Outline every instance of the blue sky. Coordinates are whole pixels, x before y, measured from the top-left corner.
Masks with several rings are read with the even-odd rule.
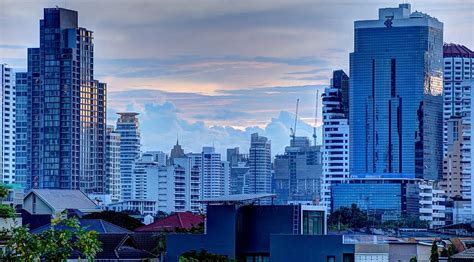
[[[95,77],[109,85],[109,122],[113,124],[116,111],[135,110],[141,113],[144,149],[169,151],[178,133],[186,151],[198,151],[201,146],[213,144],[222,152],[228,147],[239,146],[246,151],[251,132],[256,131],[271,138],[273,153],[282,152],[289,139],[289,127],[297,98],[301,98],[301,135],[310,135],[314,119],[315,92],[328,85],[332,70],[341,68],[348,71],[348,57],[353,45],[353,20],[376,19],[378,8],[398,5],[398,1],[372,0],[361,1],[339,0],[330,1],[304,0],[280,1],[234,1],[226,0],[180,1],[71,0],[47,1],[0,0],[0,62],[5,62],[16,68],[26,68],[26,48],[38,46],[38,24],[44,7],[64,6],[79,11],[79,25],[95,32]],[[474,48],[474,34],[472,28],[474,13],[474,3],[470,0],[418,0],[411,2],[412,8],[429,14],[444,22],[444,40]]]

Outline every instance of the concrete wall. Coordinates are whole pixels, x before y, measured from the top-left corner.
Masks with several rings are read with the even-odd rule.
[[[23,208],[29,212],[31,214],[44,214],[55,215],[53,210],[34,194],[30,194],[29,196],[24,199]],[[33,212],[33,198],[36,198],[36,205],[35,212]]]

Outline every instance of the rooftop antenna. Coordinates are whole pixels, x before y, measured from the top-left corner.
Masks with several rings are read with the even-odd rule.
[[[296,133],[297,122],[298,116],[299,103],[299,99],[298,97],[296,104],[296,109],[295,118],[294,127],[292,128],[290,128],[291,133],[290,137],[291,137],[293,141],[295,141]]]
[[[315,116],[313,130],[314,147],[315,146],[317,145],[317,137],[316,128],[318,116],[319,109],[318,111],[319,97],[319,90],[317,90],[316,95],[316,99]]]

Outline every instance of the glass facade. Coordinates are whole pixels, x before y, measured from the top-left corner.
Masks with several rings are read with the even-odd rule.
[[[350,114],[350,166],[351,174],[368,173],[405,173],[416,177],[435,180],[441,177],[442,165],[442,70],[443,48],[443,24],[434,18],[419,12],[410,13],[410,4],[402,4],[397,8],[389,8],[379,9],[379,20],[355,21],[354,51],[350,57],[350,77],[349,102],[351,107]]]
[[[322,211],[303,210],[303,229],[302,234],[307,235],[321,235],[325,234],[324,227],[325,229],[325,213]]]
[[[31,146],[26,153],[28,158],[25,169],[29,177],[27,181],[27,188],[45,188],[80,189],[87,193],[103,193],[104,187],[105,127],[106,113],[105,115],[106,85],[94,79],[94,53],[92,32],[78,26],[78,15],[76,11],[59,8],[45,8],[44,13],[44,19],[40,20],[40,48],[28,48],[28,91],[18,97],[28,100],[27,113],[31,127],[22,131],[18,136],[25,136]]]

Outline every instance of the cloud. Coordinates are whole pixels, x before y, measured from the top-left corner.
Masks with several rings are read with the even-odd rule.
[[[203,121],[190,122],[179,117],[177,108],[172,102],[166,102],[162,103],[147,103],[141,106],[133,103],[126,105],[130,111],[135,111],[140,113],[139,117],[141,129],[142,145],[142,150],[160,150],[169,152],[178,138],[186,152],[200,152],[203,146],[215,145],[217,151],[225,155],[226,148],[236,147],[240,147],[243,152],[248,151],[250,142],[250,135],[255,132],[268,137],[272,142],[272,154],[282,153],[289,142],[290,127],[292,127],[294,122],[294,116],[286,111],[282,111],[275,117],[273,117],[267,125],[263,127],[252,126],[242,130],[227,126],[220,125],[208,126]],[[298,132],[297,136],[306,136],[311,137],[313,130],[311,126],[300,120],[299,119],[297,128]],[[108,113],[117,112],[117,109],[111,108]]]

